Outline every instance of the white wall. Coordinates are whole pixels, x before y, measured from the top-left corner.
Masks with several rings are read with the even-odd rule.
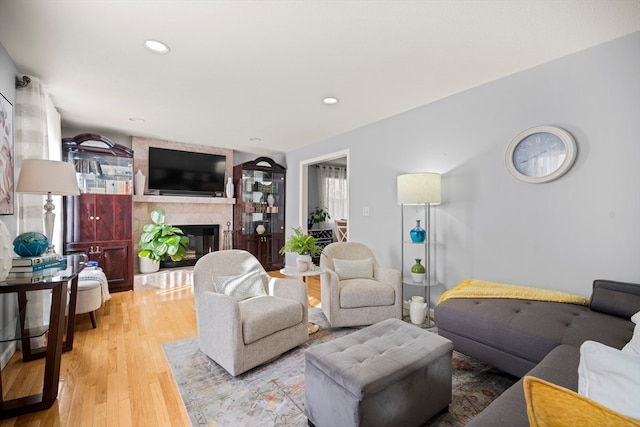
[[[346,148],[351,149],[350,216],[351,241],[361,241],[371,246],[382,264],[400,268],[400,209],[396,202],[396,176],[405,173],[429,171],[443,174],[443,204],[437,207],[433,224],[437,242],[437,281],[443,285],[433,289],[434,300],[444,290],[468,278],[474,278],[561,290],[588,296],[594,279],[603,278],[640,283],[640,32],[472,89],[287,154],[287,229],[299,225],[299,162]],[[504,153],[511,139],[524,130],[537,125],[555,125],[567,129],[576,139],[579,151],[576,163],[568,174],[556,181],[544,184],[526,184],[511,177],[504,164]],[[362,207],[370,207],[370,216],[362,217]]]

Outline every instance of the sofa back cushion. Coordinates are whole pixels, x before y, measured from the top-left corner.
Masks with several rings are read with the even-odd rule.
[[[590,308],[591,310],[613,315],[628,319],[640,310],[640,285],[636,284],[606,280],[595,280],[593,284],[593,289],[590,301]]]

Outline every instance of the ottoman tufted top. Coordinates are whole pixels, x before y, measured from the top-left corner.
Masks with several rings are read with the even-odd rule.
[[[374,393],[423,367],[427,366],[434,360],[452,350],[453,344],[447,339],[397,319],[387,319],[346,336],[311,347],[305,353],[307,363],[311,363],[327,376],[358,398]]]

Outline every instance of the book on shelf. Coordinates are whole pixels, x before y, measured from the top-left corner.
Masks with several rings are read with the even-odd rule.
[[[53,268],[66,268],[66,259],[54,259],[54,260],[29,266],[12,266],[9,273],[32,273]]]
[[[61,255],[54,253],[50,254],[44,254],[39,256],[29,257],[18,257],[12,259],[12,266],[30,266],[55,261],[61,259]]]

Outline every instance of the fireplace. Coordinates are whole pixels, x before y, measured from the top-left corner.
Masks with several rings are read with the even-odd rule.
[[[211,252],[219,250],[219,225],[215,224],[209,224],[205,225],[175,225],[179,228],[189,237],[189,242],[187,251],[187,255],[183,260],[175,262],[170,260],[161,262],[161,268],[173,268],[178,267],[193,266],[199,258]]]

